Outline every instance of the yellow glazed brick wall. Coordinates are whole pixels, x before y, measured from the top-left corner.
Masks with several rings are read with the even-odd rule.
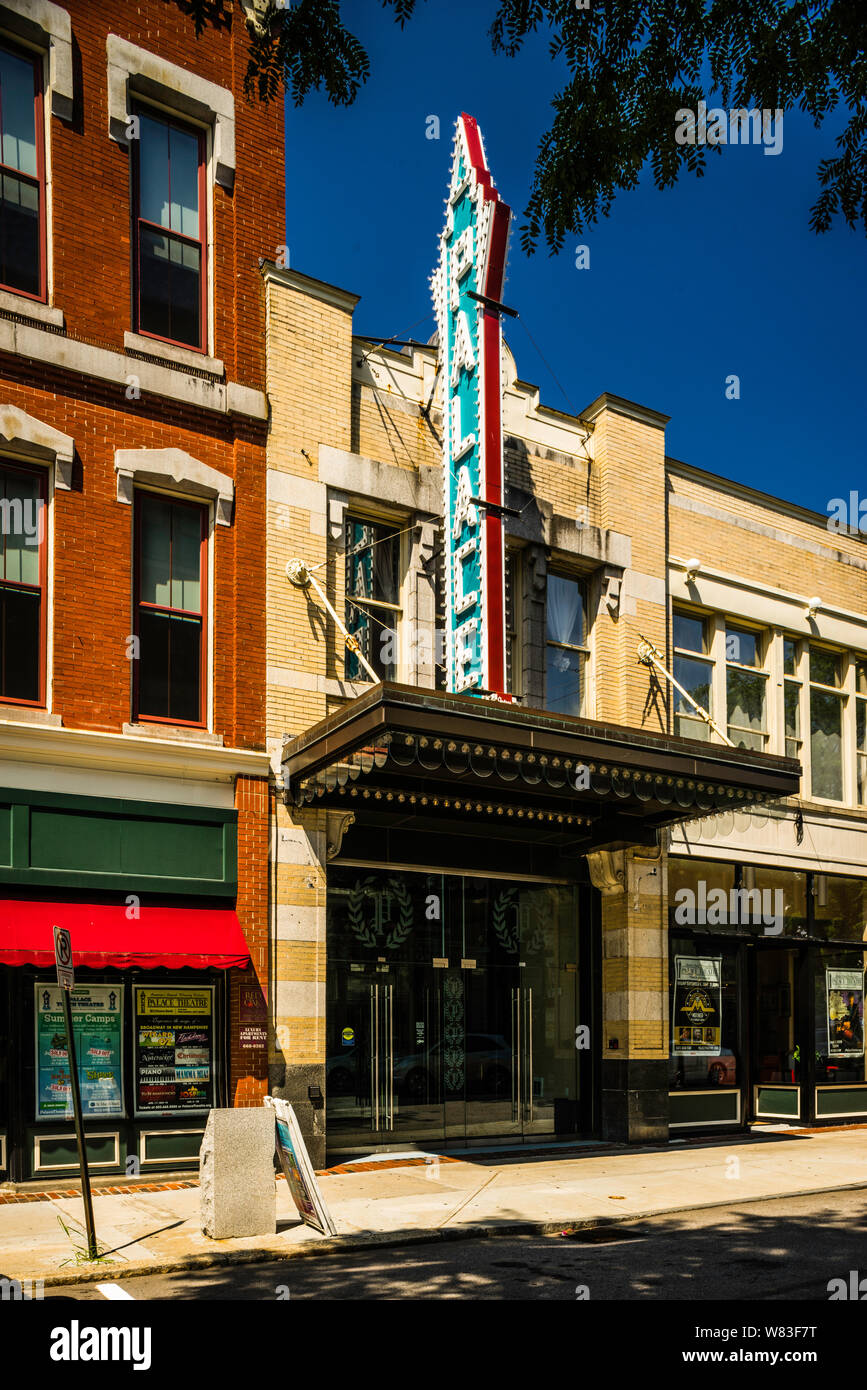
[[[737,575],[748,574],[752,581],[791,593],[820,594],[824,602],[859,613],[867,612],[867,546],[861,538],[830,532],[824,519],[813,520],[794,509],[744,495],[724,483],[680,475],[674,467],[669,472],[670,552],[681,560],[700,555],[704,566]],[[686,503],[707,510],[693,511],[677,503]]]

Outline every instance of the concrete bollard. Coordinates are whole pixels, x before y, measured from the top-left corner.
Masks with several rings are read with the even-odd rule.
[[[204,1233],[214,1239],[249,1236],[272,1235],[276,1233],[276,1192],[274,1162],[275,1144],[275,1124],[272,1110],[263,1108],[211,1109],[200,1153],[200,1199],[201,1227]]]

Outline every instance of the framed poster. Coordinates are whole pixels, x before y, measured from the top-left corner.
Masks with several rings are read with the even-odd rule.
[[[675,974],[671,1026],[672,1032],[671,1055],[697,1055],[720,1056],[721,1047],[721,957],[699,957],[675,956]]]
[[[123,1117],[125,1113],[122,1078],[123,984],[75,986],[70,996],[83,1117]],[[62,994],[57,985],[35,984],[36,1120],[73,1118],[73,1110]]]
[[[275,1112],[276,1132],[276,1148],[285,1177],[297,1209],[303,1221],[326,1235],[336,1235],[337,1231],[317,1184],[315,1174],[292,1106],[284,1100],[266,1097],[264,1102]]]
[[[829,1057],[862,1057],[864,1052],[864,977],[861,970],[837,970],[828,968],[826,972],[826,999]]]
[[[135,1046],[135,1114],[205,1114],[215,1105],[215,1059],[214,986],[135,986],[134,1042]]]

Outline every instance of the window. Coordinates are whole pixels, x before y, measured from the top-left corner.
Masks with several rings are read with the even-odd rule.
[[[583,584],[575,579],[549,572],[547,578],[546,624],[547,628],[546,655],[546,688],[545,709],[555,712],[576,715],[582,713],[585,692],[584,665],[588,650],[585,644],[585,624],[586,596]]]
[[[506,690],[517,697],[521,695],[522,686],[520,591],[521,569],[521,558],[519,550],[507,548],[505,557],[506,597]]]
[[[41,76],[38,62],[5,46],[0,49],[0,286],[33,299],[46,300],[45,215],[45,188]]]
[[[350,516],[346,521],[345,544],[346,577],[345,582],[346,609],[345,620],[348,631],[357,642],[361,652],[381,680],[397,680],[398,650],[401,614],[400,599],[400,538],[393,525],[380,524]],[[351,649],[346,650],[346,677],[353,681],[368,681],[371,677]]]
[[[785,750],[786,756],[800,759],[802,743],[800,710],[801,706],[802,682],[798,674],[800,667],[800,653],[799,644],[793,639],[783,638],[785,740]]]
[[[200,725],[204,723],[206,575],[207,513],[204,507],[143,492],[137,496],[136,591],[136,634],[139,640],[133,717],[150,720]]]
[[[867,804],[867,662],[859,660],[855,662],[855,682],[856,748],[857,798],[859,804]]]
[[[735,746],[764,750],[767,735],[766,714],[766,691],[767,675],[762,669],[761,637],[759,633],[727,624],[726,629],[726,680],[728,737]]]
[[[821,798],[840,801],[843,797],[842,724],[841,658],[837,653],[811,645],[809,651],[811,761],[812,773],[812,794]]]
[[[43,652],[45,648],[45,559],[44,526],[45,481],[43,473],[0,464],[0,699],[8,702],[42,704],[44,687]]]
[[[134,241],[136,304],[136,329],[139,333],[204,351],[206,347],[206,282],[205,147],[204,134],[151,112],[139,111],[139,139],[134,142]]]
[[[709,649],[706,618],[676,611],[673,615],[674,678],[704,710],[711,714],[711,692],[713,664],[711,660],[699,660],[699,656],[706,657]],[[709,727],[681,692],[674,689],[674,716],[675,734],[708,742],[710,732]]]

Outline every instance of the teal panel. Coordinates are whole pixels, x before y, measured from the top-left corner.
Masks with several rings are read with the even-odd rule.
[[[40,1143],[40,1174],[44,1172],[46,1167],[61,1167],[78,1169],[79,1163],[75,1134],[54,1139],[43,1139]],[[112,1134],[96,1137],[86,1136],[86,1144],[88,1164],[110,1164],[116,1167],[116,1140]]]
[[[816,1117],[825,1117],[839,1115],[860,1115],[867,1114],[867,1087],[841,1087],[828,1090],[818,1090],[816,1094]]]
[[[0,792],[0,883],[42,888],[97,889],[234,896],[237,889],[237,813],[232,809],[187,807],[16,790]]]
[[[84,815],[74,811],[58,811],[33,807],[30,819],[30,867],[36,869],[67,869],[118,874],[121,869],[121,820],[111,816]]]
[[[758,1086],[756,1094],[756,1116],[762,1115],[774,1117],[798,1118],[800,1094],[798,1089],[787,1090],[768,1086]]]
[[[738,1090],[721,1090],[706,1094],[697,1094],[687,1091],[670,1093],[670,1125],[697,1125],[718,1122],[738,1123]]]
[[[223,827],[219,824],[172,822],[168,823],[151,820],[122,822],[121,855],[121,873],[149,877],[156,873],[164,876],[219,880],[224,878]]]
[[[149,1133],[144,1136],[144,1155],[147,1162],[163,1161],[167,1162],[184,1160],[197,1162],[205,1130],[198,1130],[185,1133]]]

